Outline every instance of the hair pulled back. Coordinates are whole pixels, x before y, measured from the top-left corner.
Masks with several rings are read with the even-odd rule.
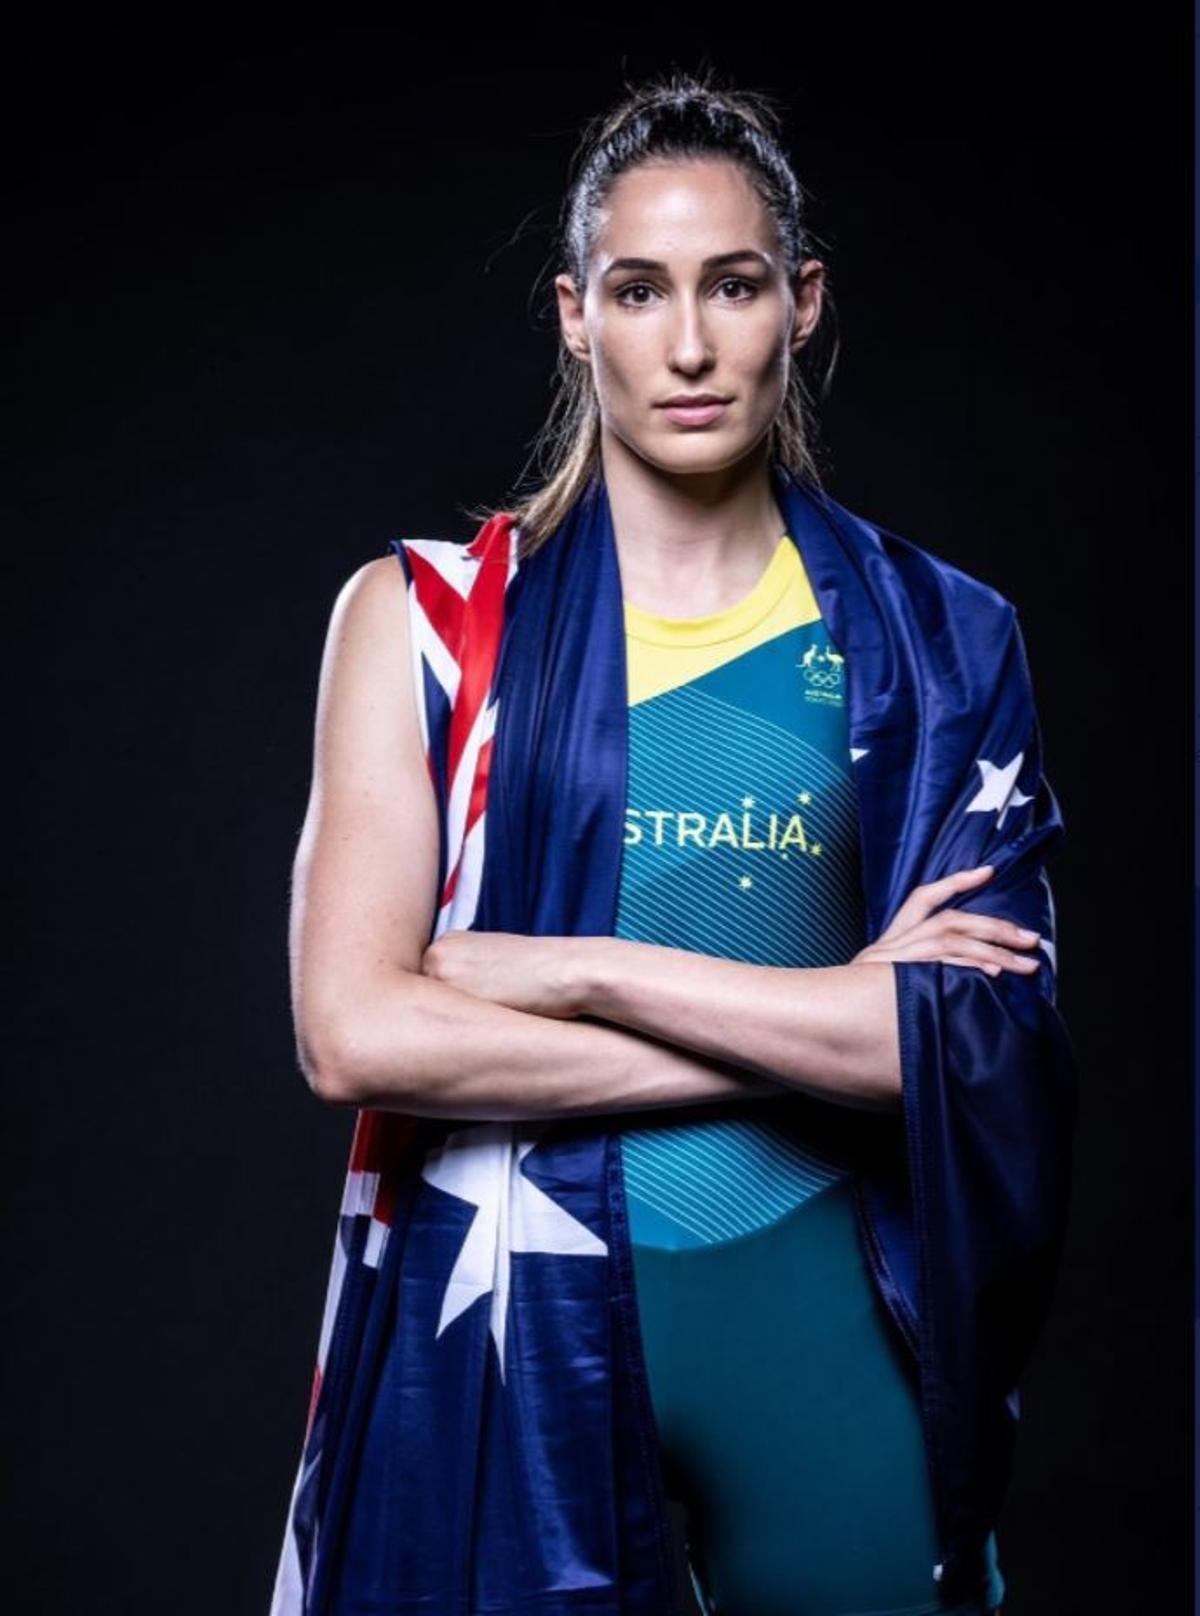
[[[582,295],[586,286],[599,214],[618,176],[649,160],[724,158],[739,164],[775,220],[787,275],[818,254],[804,215],[806,196],[779,141],[779,117],[764,92],[717,87],[709,70],[699,75],[674,70],[629,87],[619,103],[586,123],[572,161],[560,215],[556,256]],[[529,458],[537,465],[540,486],[502,508],[513,512],[521,529],[520,550],[527,557],[551,535],[600,466],[600,414],[591,368],[559,340],[556,396]],[[805,371],[820,365],[813,355],[826,324],[825,307],[837,323],[827,280],[821,320],[799,355],[792,354],[784,400],[771,428],[770,455],[802,479],[820,486],[818,430]],[[821,377],[819,397],[826,396],[837,356],[836,334]],[[492,514],[491,510],[475,510],[477,519]]]

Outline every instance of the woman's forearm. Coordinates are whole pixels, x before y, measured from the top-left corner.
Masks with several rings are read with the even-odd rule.
[[[324,1059],[312,1054],[318,1040],[300,1040],[301,1062],[313,1090],[331,1102],[437,1118],[508,1121],[617,1112],[789,1094],[788,1087],[721,1057],[708,1058],[623,1027],[529,1013],[483,999],[430,977],[397,971],[338,994],[340,1031],[319,1040]]]
[[[899,1109],[901,1097],[896,987],[893,966],[886,961],[816,968],[771,967],[732,961],[674,948],[607,937],[564,938],[568,949],[566,992],[573,1010],[664,1039],[708,1057],[726,1059],[831,1101],[874,1109]]]

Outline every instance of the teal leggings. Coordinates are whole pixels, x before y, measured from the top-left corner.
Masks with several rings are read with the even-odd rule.
[[[638,1231],[653,1227],[651,1215],[634,1217],[634,1267],[644,1347],[668,1490],[683,1503],[688,1521],[689,1563],[697,1598],[710,1616],[983,1616],[1000,1605],[1004,1591],[993,1534],[988,1542],[992,1581],[987,1605],[942,1606],[931,1574],[938,1552],[914,1373],[875,1293],[859,1241],[849,1178],[824,1188],[771,1226],[715,1244],[678,1249],[639,1243]]]

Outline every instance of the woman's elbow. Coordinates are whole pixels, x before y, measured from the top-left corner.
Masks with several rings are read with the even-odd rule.
[[[361,1103],[355,1089],[353,1064],[348,1058],[344,1042],[336,1038],[329,1029],[297,1028],[296,1051],[298,1064],[310,1091],[316,1098],[331,1105],[352,1106]]]
[[[360,986],[352,997],[344,992],[328,996],[336,1001],[297,1015],[297,1048],[299,1063],[312,1094],[328,1104],[356,1108],[372,1105],[385,1099],[389,1107],[402,1106],[416,1095],[426,1062],[420,1055],[428,1040],[421,1035],[426,1023],[421,1014],[419,978],[408,972],[379,981],[366,991]]]
[[[354,1008],[345,1007],[296,1017],[296,1055],[308,1089],[327,1105],[368,1105],[367,1071],[371,1064],[368,1058],[367,1018],[361,1004]]]

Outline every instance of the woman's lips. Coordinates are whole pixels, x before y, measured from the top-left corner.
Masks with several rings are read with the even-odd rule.
[[[678,424],[692,426],[705,425],[717,419],[727,407],[727,402],[711,402],[697,405],[667,405],[661,406],[667,416]]]

